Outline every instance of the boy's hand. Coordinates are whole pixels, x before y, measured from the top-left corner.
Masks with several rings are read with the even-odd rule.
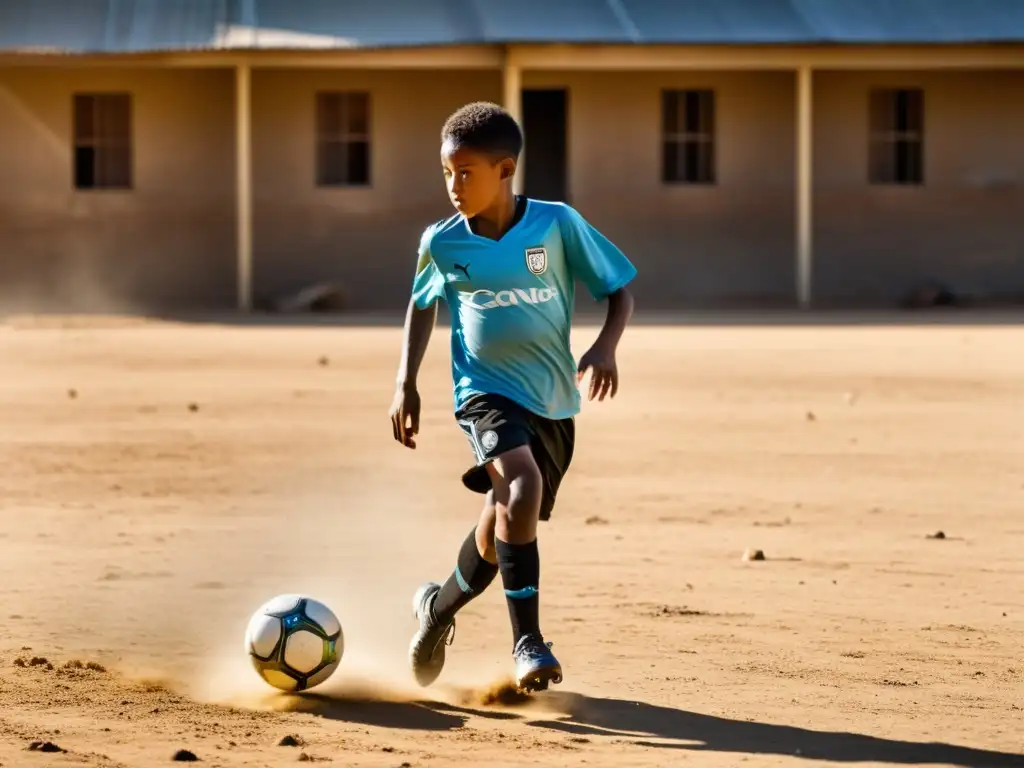
[[[393,427],[394,439],[410,449],[416,449],[414,437],[419,432],[419,425],[421,401],[418,392],[415,387],[408,388],[400,386],[397,390],[390,411],[390,415]]]
[[[617,392],[618,386],[618,373],[614,350],[596,342],[581,358],[578,366],[577,383],[581,382],[587,370],[591,369],[591,378],[588,396],[588,400],[593,400],[596,396],[599,401],[603,401],[607,395],[613,398]]]

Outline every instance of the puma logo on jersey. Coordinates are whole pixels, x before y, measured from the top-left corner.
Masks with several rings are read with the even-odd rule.
[[[481,289],[471,292],[460,292],[459,297],[461,302],[479,309],[489,309],[514,306],[522,304],[527,305],[536,305],[546,303],[557,297],[559,293],[553,288],[542,288],[532,287],[528,289],[519,288],[494,292],[486,289]]]
[[[469,271],[470,264],[468,263],[465,265],[461,265],[457,263],[453,263],[453,269],[460,271],[464,274],[467,281],[471,280],[470,276]]]

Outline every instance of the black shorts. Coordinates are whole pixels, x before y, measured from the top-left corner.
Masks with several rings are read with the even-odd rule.
[[[498,395],[474,395],[455,414],[457,422],[469,440],[476,464],[463,474],[463,484],[472,491],[483,494],[491,490],[491,481],[485,466],[496,457],[512,449],[526,445],[530,447],[544,483],[539,518],[546,521],[550,518],[559,486],[572,460],[575,438],[575,424],[573,418],[553,420],[542,417],[526,409],[509,399]]]

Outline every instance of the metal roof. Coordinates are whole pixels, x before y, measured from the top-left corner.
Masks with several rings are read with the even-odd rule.
[[[315,50],[501,43],[800,44],[896,44],[1024,42],[1024,0],[0,0],[0,51],[50,51],[66,53],[130,53],[208,49],[298,49]]]

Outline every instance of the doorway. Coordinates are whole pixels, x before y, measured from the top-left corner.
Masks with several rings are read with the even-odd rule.
[[[528,197],[549,201],[568,202],[568,169],[567,144],[568,94],[566,89],[528,89],[522,91],[523,130],[525,137],[525,192]]]

